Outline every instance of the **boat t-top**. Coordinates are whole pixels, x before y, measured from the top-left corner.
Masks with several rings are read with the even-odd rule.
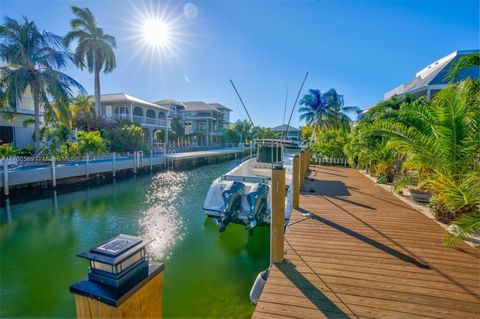
[[[300,148],[288,140],[272,139],[256,139],[250,146],[250,155],[236,167],[227,173],[214,180],[206,196],[203,209],[208,216],[212,217],[222,233],[230,223],[244,224],[250,236],[253,232],[253,229],[258,226],[270,224],[271,216],[271,174],[274,167],[283,166],[286,171],[285,224],[289,221],[292,209],[292,177],[293,153]]]

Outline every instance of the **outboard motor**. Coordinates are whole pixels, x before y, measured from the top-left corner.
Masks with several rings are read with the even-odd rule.
[[[249,193],[247,198],[250,208],[250,212],[248,216],[248,222],[246,227],[250,236],[253,234],[253,230],[256,226],[258,222],[262,220],[264,216],[267,212],[268,185],[264,183],[260,183],[257,187],[256,191]]]
[[[242,201],[242,195],[244,191],[244,184],[238,181],[234,181],[231,187],[227,190],[222,193],[222,197],[224,201],[224,208],[221,213],[221,217],[218,223],[220,233],[221,232],[225,231],[226,228],[230,221],[234,219],[237,212],[241,209]]]

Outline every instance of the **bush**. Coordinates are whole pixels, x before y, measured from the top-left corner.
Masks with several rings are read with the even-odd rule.
[[[145,143],[145,135],[143,129],[139,125],[133,124],[126,124],[115,127],[109,130],[104,130],[103,133],[107,141],[107,146],[111,152],[131,152],[148,149]]]
[[[349,142],[349,136],[345,130],[323,130],[318,133],[315,144],[313,144],[312,149],[315,154],[322,156],[337,158],[341,158],[345,157],[345,152],[344,154],[343,147]]]
[[[18,154],[18,150],[9,144],[7,143],[8,144],[4,144],[0,145],[0,158],[9,157],[10,157],[14,156]]]
[[[77,135],[78,143],[79,150],[82,155],[98,155],[102,153],[106,150],[103,138],[101,137],[100,132],[96,131],[87,132],[83,131],[79,131]],[[73,148],[72,151],[73,153]]]

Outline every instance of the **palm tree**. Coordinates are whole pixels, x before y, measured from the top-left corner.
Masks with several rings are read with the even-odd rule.
[[[22,22],[6,17],[5,22],[0,28],[0,58],[9,65],[1,69],[2,77],[1,81],[7,103],[5,104],[11,111],[16,112],[17,101],[21,100],[23,93],[29,90],[33,99],[35,119],[34,132],[35,146],[39,148],[40,138],[40,110],[43,109],[47,113],[52,111],[52,106],[49,99],[53,99],[57,103],[66,105],[75,92],[85,92],[84,88],[75,80],[58,70],[65,67],[69,61],[74,62],[74,56],[67,49],[61,37],[45,31],[40,32],[34,22],[24,18]]]
[[[390,139],[390,144],[400,153],[408,157],[403,165],[423,173],[421,183],[433,193],[434,199],[432,203],[438,220],[449,222],[466,214],[472,214],[478,218],[478,205],[480,205],[480,142],[480,113],[478,109],[478,85],[470,78],[458,85],[453,85],[439,92],[430,104],[425,105],[413,103],[400,109],[396,118],[386,118],[364,125],[355,139],[363,141],[366,137],[382,135]],[[466,218],[470,223],[473,218]]]
[[[359,111],[359,108],[354,106],[344,107],[344,103],[343,96],[338,94],[333,88],[322,94],[319,89],[310,89],[306,95],[300,100],[300,105],[304,105],[299,108],[300,116],[300,120],[306,120],[306,123],[313,127],[312,139],[315,140],[315,134],[318,129],[335,129],[348,128],[352,121],[344,112],[351,111]]]
[[[89,72],[94,74],[95,113],[99,116],[101,107],[100,100],[100,72],[108,73],[113,71],[116,66],[116,58],[113,50],[116,46],[116,41],[114,37],[104,33],[103,29],[98,27],[93,13],[87,8],[82,9],[72,5],[72,10],[76,18],[70,21],[71,26],[73,30],[68,33],[65,37],[65,41],[69,46],[75,40],[79,40],[75,50],[75,54],[77,61],[77,66],[82,69],[87,66]]]
[[[480,53],[471,53],[473,54],[466,55],[459,58],[456,62],[448,71],[445,77],[445,79],[450,81],[451,82],[455,81],[458,75],[464,70],[470,67],[475,66],[480,66]]]

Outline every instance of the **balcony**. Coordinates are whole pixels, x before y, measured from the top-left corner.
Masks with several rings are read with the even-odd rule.
[[[110,117],[103,117],[108,120],[119,121],[126,120],[130,121],[132,119],[134,123],[137,123],[141,125],[150,126],[167,127],[167,120],[163,119],[150,118],[150,117],[137,116],[133,115],[131,119],[129,114],[115,114],[114,116]]]

